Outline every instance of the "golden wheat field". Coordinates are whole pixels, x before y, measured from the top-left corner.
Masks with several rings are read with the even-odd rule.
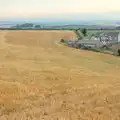
[[[85,51],[67,47],[60,44],[58,42],[61,38],[68,39],[75,39],[75,34],[71,31],[0,31],[0,120],[120,120],[120,58],[109,55],[87,51]]]

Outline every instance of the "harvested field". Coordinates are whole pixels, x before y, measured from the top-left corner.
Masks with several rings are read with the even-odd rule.
[[[65,120],[120,120],[120,58],[109,55],[98,53],[70,48],[57,43],[61,38],[68,39],[75,39],[75,34],[70,31],[0,31],[0,120]]]

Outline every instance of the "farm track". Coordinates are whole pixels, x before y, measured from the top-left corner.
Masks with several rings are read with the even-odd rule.
[[[48,120],[119,120],[120,118],[120,58],[116,57],[99,53],[95,53],[90,51],[82,51],[72,48],[66,47],[55,43],[62,38],[67,39],[75,39],[75,34],[70,31],[0,31],[0,120],[43,120],[41,119]]]

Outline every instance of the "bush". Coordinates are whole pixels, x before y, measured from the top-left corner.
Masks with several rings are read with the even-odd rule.
[[[120,49],[118,49],[118,56],[120,56]]]
[[[41,26],[39,25],[35,25],[35,28],[39,28],[40,30]]]
[[[85,36],[87,36],[87,28],[86,30],[85,28],[81,30],[81,33]]]
[[[60,42],[64,43],[65,42],[64,39],[60,39],[62,40]]]

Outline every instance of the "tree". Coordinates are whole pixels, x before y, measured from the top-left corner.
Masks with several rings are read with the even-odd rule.
[[[85,28],[81,30],[82,34],[85,36],[87,36],[87,28],[86,30]]]
[[[33,24],[31,23],[26,23],[19,26],[22,28],[29,28],[33,27]]]
[[[35,28],[41,28],[41,26],[39,25],[35,25]]]
[[[18,23],[15,27],[15,28],[19,29],[20,27],[20,25]]]
[[[118,54],[120,57],[120,49],[118,49]]]
[[[64,43],[65,42],[64,39],[60,39],[62,40],[60,42]]]

